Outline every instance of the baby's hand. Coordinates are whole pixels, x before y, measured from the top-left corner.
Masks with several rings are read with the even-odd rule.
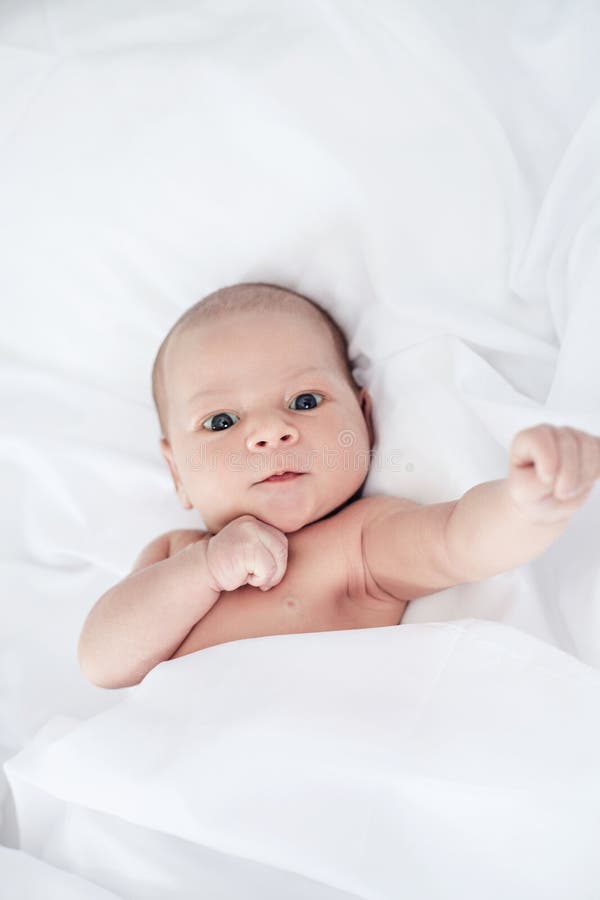
[[[510,468],[508,483],[510,495],[519,508],[533,521],[541,523],[553,523],[567,518],[584,503],[595,482],[600,476],[600,438],[569,427],[557,427],[547,424],[542,424],[521,431],[515,436],[510,449]]]
[[[207,565],[216,589],[220,591],[231,591],[246,583],[266,591],[278,584],[284,576],[287,567],[288,541],[286,535],[278,529],[250,515],[242,515],[229,523],[209,540],[206,552]]]

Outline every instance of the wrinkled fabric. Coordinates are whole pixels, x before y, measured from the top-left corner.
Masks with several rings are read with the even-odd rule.
[[[131,881],[141,856],[155,885],[170,875],[172,896],[192,897],[191,885],[201,883],[201,861],[212,874],[211,888],[228,887],[225,896],[278,899],[283,894],[279,872],[293,873],[289,887],[303,897],[397,897],[403,888],[409,897],[454,897],[459,883],[468,897],[543,896],[555,900],[570,896],[592,898],[600,877],[596,838],[600,812],[600,724],[595,713],[600,702],[600,673],[547,644],[499,623],[468,619],[463,621],[249,639],[220,645],[158,665],[128,697],[109,710],[82,722],[70,718],[57,722],[5,766],[21,822],[21,846],[60,868],[69,868],[81,878],[94,874],[112,890]],[[110,817],[118,826],[118,867],[110,850]],[[128,894],[140,900],[161,895],[143,884]],[[31,814],[45,815],[45,829]]]
[[[174,3],[77,0],[19,1],[0,8],[0,296],[2,300],[0,474],[4,513],[0,523],[0,761],[35,753],[36,772],[61,728],[97,727],[97,752],[103,747],[102,716],[119,713],[139,690],[103,691],[86,683],[77,666],[76,643],[84,618],[101,593],[126,574],[143,545],[171,527],[202,528],[201,514],[180,509],[158,447],[159,432],[150,394],[150,369],[161,339],[183,310],[212,289],[240,281],[269,281],[291,286],[324,304],[346,330],[357,375],[373,394],[377,443],[364,493],[389,493],[427,503],[455,498],[478,482],[505,476],[509,444],[517,430],[544,421],[600,433],[599,307],[600,159],[599,15],[592,0],[560,5],[544,0],[478,6],[466,0],[408,2],[343,0]],[[302,873],[293,854],[277,870],[271,837],[248,857],[224,827],[220,851],[208,838],[194,856],[169,842],[165,821],[150,835],[142,823],[117,821],[115,811],[85,810],[73,795],[61,800],[42,782],[23,800],[27,778],[21,769],[21,822],[16,826],[14,788],[0,777],[0,841],[24,855],[10,870],[14,896],[27,865],[56,864],[75,875],[88,843],[111,848],[115,861],[101,885],[89,869],[79,875],[118,895],[134,896],[139,860],[177,859],[188,885],[214,872],[214,890],[236,898],[254,864],[276,868],[255,870],[257,896],[337,897],[322,891],[388,898],[393,878],[365,824],[360,875],[331,879],[326,858],[310,864],[312,819],[298,825],[298,846],[306,846]],[[478,584],[460,586],[410,603],[400,629],[295,636],[300,659],[324,641],[332,673],[346,665],[341,645],[356,638],[359,658],[376,660],[388,641],[421,634],[426,659],[434,622],[451,633],[465,621],[482,620],[510,644],[517,634],[594,676],[600,664],[599,490],[597,486],[560,539],[536,561]],[[430,797],[412,771],[390,816],[403,812],[427,852],[403,845],[393,863],[400,874],[409,858],[431,868],[433,881],[413,880],[412,898],[452,897],[442,872],[461,882],[461,897],[492,896],[500,858],[483,854],[477,891],[469,892],[471,866],[459,851],[456,865],[439,849],[444,835],[464,851],[454,812],[458,806],[483,814],[483,795],[435,793],[448,816],[428,844]],[[551,897],[563,882],[550,853],[518,859],[530,896]],[[555,845],[546,830],[554,795],[548,778],[540,787],[537,819],[527,803],[506,806],[549,852]],[[467,656],[471,668],[452,696],[458,740],[464,740],[468,681],[501,691],[503,680],[487,680],[480,656]],[[210,658],[217,687],[230,664],[254,642],[240,642],[171,670],[182,675]],[[576,824],[577,790],[567,819],[584,861],[595,805]],[[549,690],[539,709],[545,727],[556,727],[569,706]],[[160,897],[185,897],[164,875],[148,867],[144,888]],[[54,851],[48,824],[58,811],[79,826],[79,850],[58,829]],[[594,879],[583,874],[567,893],[576,900],[596,900]],[[566,785],[579,761],[569,750],[553,773]],[[261,644],[255,660],[260,679],[263,647],[290,647],[288,635]],[[236,748],[213,729],[205,736],[235,758]],[[362,771],[365,781],[381,783],[379,764],[374,760]],[[279,730],[285,720],[277,705],[267,728]],[[583,779],[593,798],[596,785],[591,765]],[[518,723],[503,709],[505,734]],[[401,671],[410,683],[412,659],[409,654]],[[384,777],[381,798],[396,795]],[[336,878],[345,867],[331,855]],[[354,731],[347,752],[359,752]],[[383,810],[371,792],[369,810]]]

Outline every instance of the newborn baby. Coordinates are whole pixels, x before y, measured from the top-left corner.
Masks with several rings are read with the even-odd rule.
[[[425,506],[396,496],[361,496],[375,440],[369,392],[354,381],[343,334],[330,316],[316,304],[293,292],[272,285],[248,284],[222,289],[189,309],[174,325],[159,348],[153,371],[153,392],[162,431],[161,448],[183,508],[198,510],[207,530],[174,530],[158,537],[142,551],[131,573],[100,598],[86,619],[79,642],[79,663],[87,679],[102,687],[124,687],[137,684],[158,663],[221,643],[256,636],[397,625],[409,601],[460,583],[476,581],[516,567],[541,554],[565,528],[573,512],[583,504],[600,472],[600,439],[575,430],[542,425],[520,432],[512,442],[508,478],[476,485],[457,500]]]

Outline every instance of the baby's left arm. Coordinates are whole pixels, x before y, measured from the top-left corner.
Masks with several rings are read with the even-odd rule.
[[[572,514],[584,503],[600,473],[600,438],[571,428],[543,424],[518,432],[511,446],[508,478],[476,485],[456,501],[423,506],[397,498],[378,498],[379,503],[372,506],[373,513],[365,516],[362,535],[363,562],[365,570],[378,587],[394,599],[409,600],[461,583],[477,581],[520,566],[543,553],[565,529]]]
[[[600,476],[600,438],[568,427],[559,427],[543,424],[519,432],[513,440],[509,455],[510,464],[508,478],[479,485],[468,491],[457,504],[447,524],[448,552],[463,563],[479,579],[519,566],[540,555],[565,529],[572,515],[586,500],[595,482]]]

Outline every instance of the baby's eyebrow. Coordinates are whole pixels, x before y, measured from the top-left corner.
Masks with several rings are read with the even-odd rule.
[[[307,367],[290,372],[286,377],[286,380],[291,380],[310,373],[324,375],[331,379],[331,375],[330,371],[321,367],[314,367]],[[194,403],[200,398],[211,395],[222,395],[227,392],[228,388],[224,387],[222,388],[202,390],[194,394],[188,401],[188,406]]]

